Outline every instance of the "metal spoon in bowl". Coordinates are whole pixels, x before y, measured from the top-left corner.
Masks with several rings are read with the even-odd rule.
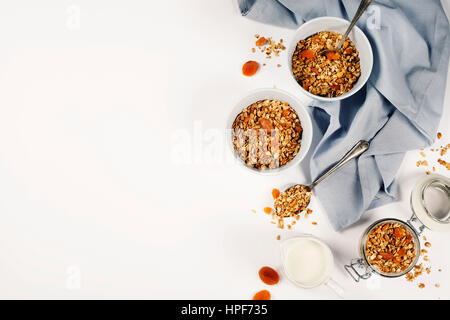
[[[324,55],[331,51],[333,52],[338,51],[341,49],[343,44],[347,38],[350,32],[356,24],[357,22],[368,7],[372,2],[374,0],[362,0],[358,9],[353,19],[350,24],[339,43],[338,44],[334,49],[323,49],[323,50],[319,52],[319,54]]]
[[[366,141],[361,140],[337,163],[318,178],[310,185],[295,185],[289,188],[284,191],[285,194],[289,194],[289,191],[293,191],[291,196],[287,199],[293,199],[297,205],[297,200],[302,200],[301,207],[306,208],[308,205],[310,200],[310,196],[302,197],[302,199],[297,199],[301,197],[295,197],[295,193],[299,192],[303,192],[306,190],[310,193],[314,187],[333,173],[339,169],[351,160],[360,156],[369,149],[370,143]],[[276,201],[280,199],[281,195],[275,200]],[[277,206],[275,202],[275,206],[277,210]],[[289,208],[293,206],[288,205]]]

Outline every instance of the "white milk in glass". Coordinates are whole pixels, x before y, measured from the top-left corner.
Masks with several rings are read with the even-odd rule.
[[[333,265],[333,256],[328,246],[316,239],[311,237],[297,237],[285,241],[282,245],[282,259],[284,269],[286,274],[290,280],[303,287],[309,288],[317,286],[327,281],[331,272]]]

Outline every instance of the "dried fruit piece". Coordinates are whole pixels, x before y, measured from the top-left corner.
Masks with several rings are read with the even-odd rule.
[[[338,60],[340,58],[340,54],[338,52],[334,51],[328,51],[326,55],[328,60]]]
[[[274,128],[274,127],[269,119],[261,118],[260,117],[259,122],[262,128],[263,129],[267,131],[269,134]]]
[[[272,212],[272,208],[268,207],[266,207],[265,206],[264,211],[266,214],[271,214]]]
[[[280,194],[280,191],[278,189],[274,188],[272,191],[272,195],[274,200],[278,198]]]
[[[437,139],[441,139],[442,135],[441,131],[440,133],[439,131],[437,134]]]
[[[277,272],[272,268],[267,266],[263,267],[259,270],[259,275],[260,279],[266,284],[269,285],[274,285],[278,283],[279,281],[279,276]]]
[[[269,300],[271,299],[271,295],[269,291],[265,290],[263,290],[258,292],[253,296],[253,300]]]
[[[260,37],[256,42],[256,46],[259,46],[257,47],[265,45],[267,42],[266,38],[264,37]]]
[[[254,61],[248,61],[243,65],[242,70],[242,72],[244,76],[253,76],[259,70],[259,66],[258,62]]]
[[[312,50],[305,50],[301,52],[302,59],[303,58],[305,58],[309,60],[313,59],[315,55],[315,52]]]

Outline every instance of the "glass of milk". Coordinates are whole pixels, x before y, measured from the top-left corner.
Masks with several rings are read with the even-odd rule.
[[[332,252],[328,246],[320,240],[310,235],[301,235],[286,240],[281,243],[281,255],[283,270],[289,280],[300,287],[308,289],[316,287],[325,284],[338,294],[342,298],[344,291],[336,282],[331,279],[330,275],[334,267],[334,260]]]

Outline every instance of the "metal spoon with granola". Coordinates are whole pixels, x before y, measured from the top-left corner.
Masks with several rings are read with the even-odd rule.
[[[278,214],[286,217],[294,215],[306,209],[309,204],[311,196],[311,192],[314,187],[330,175],[339,169],[351,160],[358,157],[366,151],[367,151],[370,145],[369,142],[361,140],[337,163],[331,168],[323,174],[310,185],[307,186],[303,185],[295,185],[280,194],[274,203],[275,209]]]

